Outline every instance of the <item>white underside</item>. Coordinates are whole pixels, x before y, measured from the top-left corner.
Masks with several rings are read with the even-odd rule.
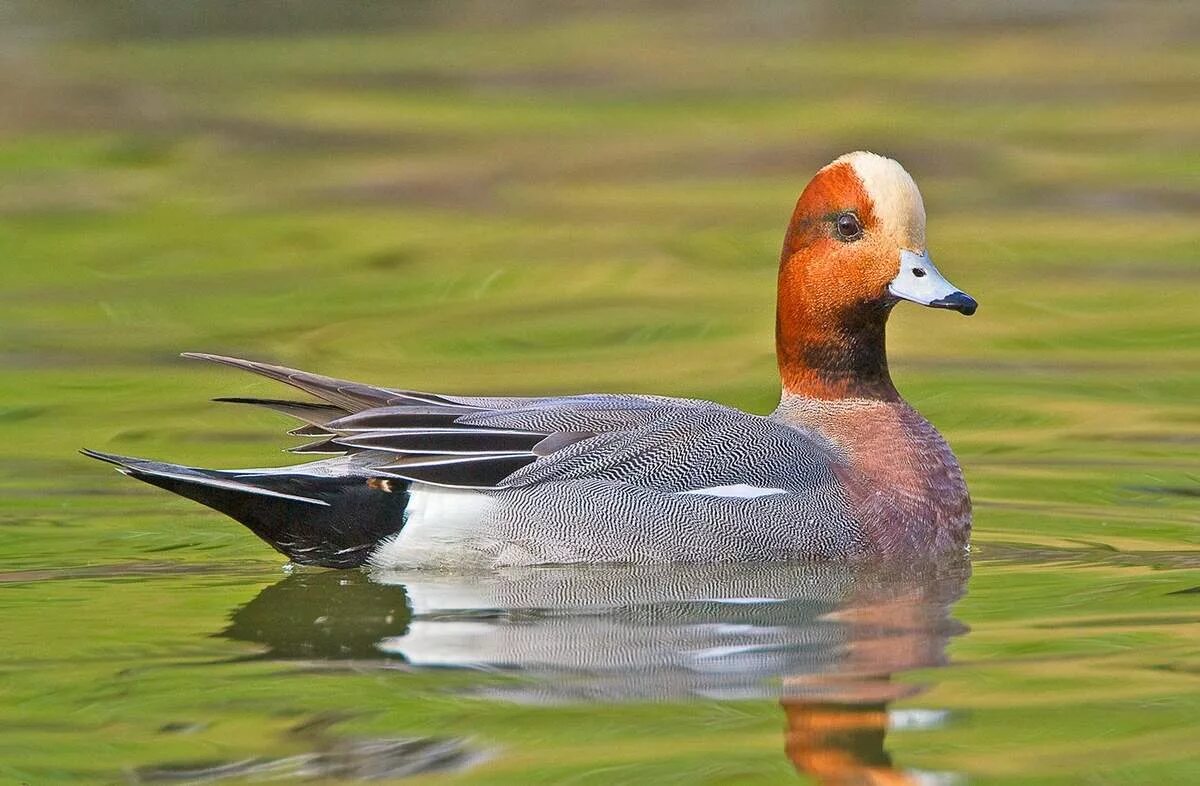
[[[410,500],[406,510],[404,527],[399,533],[384,541],[373,551],[368,561],[372,567],[386,569],[402,567],[432,567],[458,565],[480,561],[487,550],[496,546],[487,535],[487,524],[496,505],[495,500],[477,491],[414,483],[409,489]]]

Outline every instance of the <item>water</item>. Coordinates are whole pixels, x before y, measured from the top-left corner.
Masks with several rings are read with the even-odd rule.
[[[30,784],[400,780],[407,783],[1200,783],[1200,409],[1200,333],[1196,324],[1200,21],[1187,5],[923,6],[918,12],[796,4],[619,6],[603,11],[495,13],[468,3],[333,21],[320,3],[284,21],[219,9],[200,19],[184,4],[157,4],[154,19],[129,13],[130,4],[17,4],[0,37],[0,481],[0,781]],[[182,349],[244,354],[347,377],[434,390],[511,393],[629,390],[713,398],[761,412],[775,405],[771,312],[778,241],[795,193],[815,167],[854,146],[893,153],[913,171],[927,198],[931,252],[942,271],[982,302],[975,318],[899,307],[888,331],[894,377],[903,393],[946,433],[963,463],[976,505],[974,548],[966,559],[893,568],[804,565],[549,569],[462,576],[289,570],[235,522],[131,481],[73,453],[81,446],[220,467],[280,463],[282,418],[205,403],[213,395],[277,395],[275,387],[175,357]]]
[[[475,576],[375,574],[297,569],[288,575],[220,565],[189,571],[148,564],[52,575],[5,575],[6,634],[4,759],[7,776],[19,782],[178,782],[275,776],[341,778],[440,772],[483,782],[779,782],[800,773],[824,783],[1094,782],[1187,782],[1195,772],[1196,662],[1195,570],[1179,570],[1169,555],[1147,558],[1100,550],[1015,550],[890,570],[821,565],[547,568]]]

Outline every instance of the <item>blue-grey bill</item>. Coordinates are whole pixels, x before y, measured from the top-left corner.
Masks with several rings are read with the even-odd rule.
[[[897,275],[888,286],[889,293],[894,297],[931,307],[955,310],[970,317],[977,309],[978,305],[975,300],[946,280],[933,264],[927,251],[920,254],[903,249],[900,256],[900,268]]]

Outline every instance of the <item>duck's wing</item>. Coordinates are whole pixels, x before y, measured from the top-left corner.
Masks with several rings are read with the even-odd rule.
[[[189,356],[240,368],[298,388],[321,399],[322,403],[240,398],[223,400],[257,404],[301,418],[306,425],[292,433],[318,438],[293,452],[339,454],[368,452],[377,458],[370,463],[379,474],[439,485],[470,488],[511,488],[561,480],[615,480],[665,491],[735,496],[804,490],[833,481],[830,466],[834,458],[828,445],[813,435],[768,419],[702,400],[626,394],[591,394],[553,397],[473,397],[373,386],[254,361],[190,352]]]
[[[319,403],[257,398],[223,398],[218,401],[258,405],[296,417],[305,424],[289,433],[316,439],[291,451],[304,454],[372,454],[371,464],[380,474],[440,485],[471,488],[505,487],[507,478],[519,470],[598,434],[642,429],[680,409],[712,407],[708,402],[652,396],[605,394],[553,397],[476,397],[429,393],[368,385],[269,364],[218,355],[189,353],[185,356],[232,366],[296,387],[323,400]]]
[[[592,480],[613,481],[669,493],[688,493],[747,498],[809,491],[817,487],[838,485],[833,467],[840,459],[825,440],[773,420],[715,404],[659,409],[655,418],[638,426],[599,433],[588,439],[570,444],[533,462],[505,480],[507,487],[529,486],[547,482]]]
[[[348,427],[377,429],[448,423],[459,418],[481,426],[516,410],[541,423],[551,419],[561,423],[581,423],[618,428],[647,421],[660,408],[705,406],[709,403],[700,400],[644,395],[616,394],[595,394],[541,397],[483,397],[433,393],[370,385],[311,373],[287,367],[220,355],[189,352],[182,356],[221,364],[247,371],[292,386],[321,399],[320,403],[245,397],[222,397],[216,401],[258,405],[293,416],[314,427],[321,427],[333,420],[345,418]],[[584,415],[572,415],[573,410],[580,410]],[[362,413],[360,418],[345,417]]]
[[[521,405],[506,399],[507,408],[474,410],[463,414],[453,408],[438,425],[412,425],[413,420],[430,416],[412,413],[408,406],[364,411],[329,422],[323,427],[336,433],[308,449],[343,451],[365,450],[392,453],[392,459],[377,466],[380,471],[401,478],[442,485],[478,488],[505,488],[553,479],[559,457],[572,456],[586,464],[590,459],[579,459],[581,452],[590,457],[644,439],[648,446],[653,443],[652,434],[661,433],[656,424],[670,421],[678,412],[716,406],[699,402],[676,402],[652,397],[592,395],[529,400]],[[522,475],[522,471],[537,468],[537,474]]]
[[[376,465],[379,472],[406,479],[445,485],[500,489],[526,488],[548,483],[576,481],[612,481],[665,492],[748,498],[785,493],[806,493],[821,486],[836,486],[834,451],[819,438],[772,420],[711,403],[618,397],[589,396],[542,400],[533,405],[470,413],[441,428],[385,428],[339,433],[327,441],[344,450],[366,450],[390,452],[394,459]],[[326,424],[329,429],[341,429],[372,416],[370,411]]]

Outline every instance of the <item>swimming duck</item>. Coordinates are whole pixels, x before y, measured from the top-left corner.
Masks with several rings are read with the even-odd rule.
[[[900,299],[971,315],[978,305],[939,274],[926,249],[924,204],[914,180],[896,161],[864,151],[844,155],[818,171],[799,197],[784,239],[778,282],[776,346],[783,391],[778,409],[764,417],[703,400],[646,395],[606,394],[513,398],[435,394],[356,383],[248,360],[198,353],[184,355],[231,366],[297,387],[318,401],[237,398],[220,400],[259,405],[293,416],[304,424],[290,433],[316,439],[295,451],[337,455],[296,466],[264,469],[208,470],[84,450],[131,476],[231,515],[295,563],[341,568],[500,566],[597,562],[645,563],[902,557],[963,550],[969,538],[971,505],[961,469],[948,445],[934,427],[902,399],[889,377],[884,325]]]

